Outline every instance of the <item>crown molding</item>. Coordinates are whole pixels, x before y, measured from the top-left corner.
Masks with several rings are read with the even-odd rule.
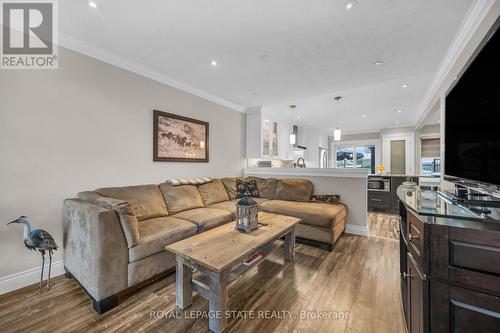
[[[126,60],[92,44],[86,42],[61,32],[59,34],[59,45],[65,48],[72,50],[76,52],[112,65],[172,87],[226,107],[241,112],[245,112],[246,107],[236,104],[213,95],[191,86],[178,81],[152,70],[144,65]]]
[[[454,66],[473,37],[486,17],[490,12],[495,4],[496,0],[475,0],[471,6],[460,26],[458,31],[451,43],[433,78],[431,85],[427,91],[421,104],[417,111],[415,127],[420,128],[426,117],[432,109],[436,102],[436,98],[440,98],[442,86],[447,80],[451,82],[450,75]]]

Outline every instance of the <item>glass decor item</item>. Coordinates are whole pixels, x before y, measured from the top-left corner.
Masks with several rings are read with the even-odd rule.
[[[278,123],[276,122],[272,122],[272,155],[275,156],[279,156],[278,143]]]
[[[236,208],[236,224],[235,229],[240,230],[246,232],[250,232],[258,228],[258,206],[257,202],[253,199],[249,197],[245,197],[238,201]]]
[[[265,156],[270,156],[270,121],[268,120],[264,120],[263,126],[262,137],[262,155]]]

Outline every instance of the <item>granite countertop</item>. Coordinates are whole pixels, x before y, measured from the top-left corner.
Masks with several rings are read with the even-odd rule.
[[[451,203],[441,198],[437,195],[438,200],[443,201],[435,208],[424,208],[420,206],[419,193],[419,187],[410,189],[399,186],[397,192],[399,200],[418,218],[424,223],[463,228],[482,230],[500,231],[500,221],[489,216],[485,217],[475,214],[463,205]],[[496,208],[490,207],[493,211]],[[495,214],[491,216],[499,216]]]
[[[410,177],[414,178],[423,177],[434,177],[432,176],[427,176],[412,174],[388,174],[384,175],[372,174],[367,175],[370,177]]]

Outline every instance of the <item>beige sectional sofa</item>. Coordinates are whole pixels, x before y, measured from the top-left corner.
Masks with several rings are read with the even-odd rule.
[[[102,188],[93,191],[79,192],[77,198],[64,200],[64,242],[65,254],[64,263],[67,276],[73,276],[92,298],[95,311],[102,313],[116,306],[121,294],[175,267],[175,256],[164,250],[166,245],[229,222],[233,220],[236,209],[236,177],[211,180],[197,185],[174,185],[168,184]],[[261,196],[256,199],[260,210],[300,218],[301,222],[296,229],[296,236],[298,240],[330,250],[345,228],[347,208],[341,203],[320,203],[310,201],[313,191],[313,185],[309,180],[271,179],[247,177],[255,180]]]

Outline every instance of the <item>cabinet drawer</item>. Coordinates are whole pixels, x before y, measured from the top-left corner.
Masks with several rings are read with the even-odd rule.
[[[392,197],[390,193],[383,192],[369,191],[368,194],[368,207],[371,208],[383,210],[383,211],[391,209],[392,205]]]
[[[437,225],[432,225],[430,231],[431,253],[430,258],[430,273],[432,277],[440,278],[472,288],[494,293],[500,296],[500,232],[449,227],[448,228]]]
[[[435,281],[430,281],[430,324],[431,332],[472,332],[477,333],[496,332],[500,332],[500,298],[486,294],[447,284]]]
[[[412,255],[416,262],[420,271],[426,274],[427,272],[425,264],[425,260],[427,251],[425,244],[425,231],[426,225],[416,217],[410,212],[408,212],[407,219],[407,233],[406,238],[408,245],[408,250]]]

